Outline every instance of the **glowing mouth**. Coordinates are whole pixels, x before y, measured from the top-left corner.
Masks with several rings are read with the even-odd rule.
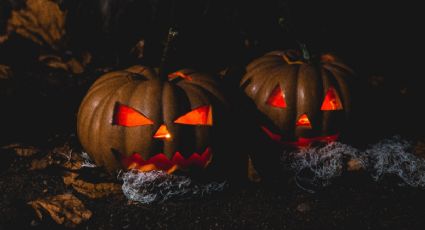
[[[172,173],[178,169],[182,169],[182,170],[190,168],[190,167],[205,168],[208,166],[212,159],[213,154],[211,148],[207,147],[202,154],[194,153],[187,159],[182,156],[180,152],[176,152],[170,160],[164,153],[160,153],[151,157],[145,161],[139,153],[134,153],[128,157],[122,157],[121,161],[124,166],[128,169],[136,169],[145,172],[147,171],[158,170],[166,171],[168,173]]]
[[[339,134],[332,135],[326,136],[322,136],[309,138],[299,137],[297,141],[292,142],[286,141],[282,141],[282,136],[278,134],[276,134],[272,132],[267,128],[265,126],[261,126],[261,128],[267,135],[270,138],[274,141],[280,144],[288,146],[301,147],[306,147],[310,145],[315,142],[327,142],[327,143],[335,141],[339,138]]]

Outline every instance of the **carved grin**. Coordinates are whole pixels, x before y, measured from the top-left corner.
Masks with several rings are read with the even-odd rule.
[[[179,153],[181,152],[176,152],[170,160],[165,154],[161,153],[153,156],[146,160],[138,153],[134,153],[130,156],[126,157],[121,155],[121,161],[124,166],[129,169],[137,169],[144,172],[154,170],[160,170],[165,171],[168,173],[172,173],[178,169],[184,170],[192,167],[201,168],[206,168],[211,161],[213,156],[212,151],[208,146],[202,154],[194,153],[189,158],[185,158]]]
[[[261,126],[261,129],[266,133],[269,138],[278,143],[282,145],[300,147],[306,147],[315,142],[330,142],[335,141],[339,138],[339,134],[337,134],[326,136],[313,137],[311,138],[299,137],[297,141],[283,141],[281,135],[277,134],[274,133],[264,126]]]

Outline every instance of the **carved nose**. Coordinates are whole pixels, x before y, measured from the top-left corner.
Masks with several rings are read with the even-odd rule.
[[[171,135],[168,130],[166,126],[164,124],[160,126],[156,132],[153,137],[159,139],[167,139],[171,138]]]
[[[312,128],[310,121],[307,115],[306,114],[302,114],[299,118],[297,122],[296,121],[296,126],[301,126],[309,128]]]

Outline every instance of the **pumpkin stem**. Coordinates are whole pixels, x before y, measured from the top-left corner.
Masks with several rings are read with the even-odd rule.
[[[303,57],[303,58],[306,62],[310,62],[311,57],[310,52],[307,47],[306,44],[298,41],[297,42],[300,47]]]
[[[159,72],[159,76],[163,79],[165,80],[168,79],[168,68],[169,68],[168,64],[168,60],[173,47],[173,43],[175,39],[175,38],[178,34],[178,31],[174,29],[176,28],[170,27],[168,33],[166,42],[164,47],[160,65]]]

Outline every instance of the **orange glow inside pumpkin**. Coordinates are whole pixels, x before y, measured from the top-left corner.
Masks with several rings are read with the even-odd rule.
[[[180,78],[191,81],[192,79],[191,77],[181,72],[175,72],[168,75],[169,80],[173,80],[180,77]]]
[[[266,103],[274,107],[282,108],[286,108],[287,106],[285,99],[285,95],[279,85],[277,85],[271,94]]]
[[[206,106],[202,106],[195,109],[176,119],[174,122],[179,124],[194,125],[207,125],[212,126],[213,122],[212,113],[212,107],[208,105]]]
[[[157,154],[146,160],[142,158],[141,154],[135,153],[130,156],[126,157],[122,157],[121,161],[124,166],[128,169],[136,169],[143,172],[155,170],[162,170],[171,173],[178,169],[187,169],[191,167],[205,168],[209,165],[212,160],[213,155],[211,148],[206,148],[204,152],[200,154],[198,153],[194,153],[186,158],[179,152],[177,152],[169,159],[165,154],[161,153]]]
[[[143,114],[139,112],[134,109],[124,105],[118,104],[115,109],[114,124],[122,126],[131,127],[133,126],[150,125],[154,122],[144,116]]]
[[[274,133],[270,131],[267,127],[263,126],[261,126],[261,128],[270,138],[271,139],[275,141],[280,141],[282,137],[281,135],[277,134]]]
[[[324,100],[321,107],[321,110],[329,111],[330,110],[341,110],[343,109],[341,101],[336,91],[333,87],[330,87],[327,92]]]
[[[282,140],[282,136],[278,134],[276,134],[271,131],[265,126],[261,126],[261,129],[274,141],[284,146],[305,147],[309,146],[313,143],[318,142],[323,142],[327,143],[335,141],[339,138],[339,134],[336,134],[327,136],[309,137],[311,138],[300,137],[295,141],[284,141]]]
[[[159,139],[170,139],[171,137],[171,135],[168,130],[166,126],[164,125],[165,124],[161,125],[154,135],[153,137]]]
[[[296,121],[296,126],[301,126],[305,127],[312,128],[312,127],[307,115],[306,114],[302,114],[299,118],[297,122]]]

